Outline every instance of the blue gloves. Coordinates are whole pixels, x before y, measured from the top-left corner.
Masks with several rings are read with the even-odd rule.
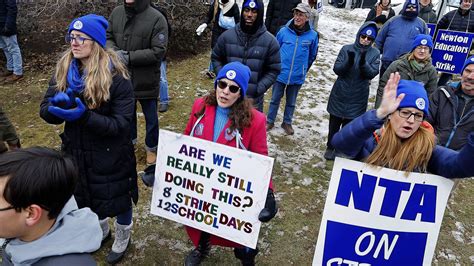
[[[75,106],[75,101],[74,103],[75,96],[73,90],[69,87],[66,91],[66,93],[62,92],[58,92],[54,97],[50,98],[50,103],[57,107],[59,107],[63,109],[67,109],[74,108]]]
[[[75,101],[76,107],[72,109],[64,109],[60,107],[54,106],[49,106],[47,111],[59,118],[64,120],[68,122],[72,122],[82,117],[82,116],[86,110],[85,106],[79,98],[75,98]],[[59,98],[64,97],[62,96],[57,95],[61,93],[58,93],[54,98],[58,97]]]

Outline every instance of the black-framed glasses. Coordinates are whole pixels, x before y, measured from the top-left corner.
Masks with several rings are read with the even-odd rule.
[[[229,90],[231,93],[235,93],[239,92],[240,89],[241,88],[235,85],[231,85],[227,83],[228,82],[222,80],[218,80],[217,82],[217,86],[221,89],[223,90],[224,89],[227,87],[229,88]]]
[[[10,207],[0,208],[0,212],[3,211],[5,211],[10,210],[16,208],[12,206],[8,206]]]
[[[369,41],[373,41],[374,39],[374,38],[370,36],[365,34],[361,34],[360,37],[360,38],[365,39]]]
[[[91,40],[92,42],[92,39],[83,37],[81,36],[75,35],[77,36],[71,35],[67,35],[65,36],[65,40],[67,43],[71,43],[74,39],[78,44],[83,45],[85,41],[86,40]]]
[[[413,115],[415,121],[422,122],[424,118],[424,114],[420,113],[417,113],[406,110],[399,109],[398,111],[399,115],[401,118],[405,118],[407,121]]]

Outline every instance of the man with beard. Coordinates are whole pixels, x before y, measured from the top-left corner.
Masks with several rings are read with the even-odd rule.
[[[214,72],[218,73],[223,66],[230,62],[238,61],[248,66],[251,70],[251,75],[248,88],[246,95],[253,100],[254,107],[261,112],[263,111],[263,102],[264,94],[274,83],[280,71],[280,47],[275,37],[268,31],[263,23],[264,13],[264,5],[262,0],[246,0],[243,2],[240,22],[235,28],[228,30],[221,35],[213,49],[212,54],[212,64],[214,68]]]
[[[418,0],[407,0],[404,5],[400,14],[387,21],[382,28],[376,39],[376,46],[382,54],[380,74],[382,76],[385,71],[391,63],[399,58],[404,53],[410,52],[412,43],[415,37],[419,34],[428,34],[428,29],[425,22],[420,18],[418,17],[419,9]]]
[[[444,15],[440,20],[437,25],[436,30],[444,29],[448,30],[453,31],[467,32],[474,33],[474,11],[471,10],[472,5],[471,0],[460,0],[460,5],[458,9],[449,12]],[[443,86],[452,78],[452,74],[442,73],[440,77],[438,82],[438,86]]]
[[[167,48],[168,38],[168,29],[165,17],[156,9],[152,7],[149,0],[124,0],[124,4],[115,8],[112,12],[109,18],[109,26],[107,30],[107,40],[106,47],[114,49],[122,59],[122,60],[129,70],[134,88],[134,94],[135,98],[140,104],[145,117],[146,125],[145,147],[146,153],[146,163],[149,165],[156,163],[156,152],[158,141],[158,132],[159,128],[157,111],[160,83],[160,65]],[[137,139],[137,119],[136,114],[133,117],[131,129],[132,142],[136,145]]]
[[[430,96],[430,115],[427,119],[433,126],[438,139],[438,144],[454,150],[460,150],[467,142],[468,133],[474,132],[474,56],[470,56],[464,63],[461,79],[461,82],[452,83],[441,87]]]

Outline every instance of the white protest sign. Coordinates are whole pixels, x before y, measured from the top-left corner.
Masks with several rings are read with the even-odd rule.
[[[313,265],[422,265],[431,265],[432,260],[445,208],[453,183],[452,181],[439,176],[428,174],[412,173],[406,177],[405,172],[384,168],[371,166],[367,164],[346,159],[336,158],[330,182],[313,261]]]
[[[261,223],[258,219],[259,212],[264,208],[273,165],[273,158],[216,143],[164,130],[160,130],[157,161],[151,208],[151,213],[198,229],[252,248],[256,248]]]

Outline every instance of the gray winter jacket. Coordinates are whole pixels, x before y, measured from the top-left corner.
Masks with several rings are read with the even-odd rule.
[[[380,61],[379,57],[380,53],[378,49],[371,46],[363,47],[359,41],[359,37],[361,30],[370,25],[376,26],[376,22],[368,21],[363,24],[356,35],[356,40],[354,44],[347,45],[343,46],[339,53],[333,68],[338,77],[332,88],[327,108],[328,113],[341,118],[353,119],[361,115],[366,112],[368,101],[370,80],[374,78],[379,72]],[[353,64],[350,64],[349,59],[351,53],[354,54]],[[364,52],[365,56],[365,62],[361,62],[361,57]]]
[[[226,64],[230,62],[238,61],[248,66],[251,71],[251,75],[247,92],[247,96],[251,98],[257,98],[263,95],[274,83],[280,72],[281,67],[280,52],[280,47],[275,37],[266,29],[265,25],[261,25],[259,29],[253,34],[248,34],[242,31],[239,23],[235,28],[227,30],[219,38],[212,52],[212,63],[216,74]]]
[[[102,238],[102,232],[97,215],[87,208],[79,209],[75,200],[72,196],[58,216],[55,223],[49,231],[38,239],[31,242],[24,242],[18,239],[13,239],[7,242],[3,245],[2,266],[19,265],[97,265],[89,253],[96,251],[100,246]]]

